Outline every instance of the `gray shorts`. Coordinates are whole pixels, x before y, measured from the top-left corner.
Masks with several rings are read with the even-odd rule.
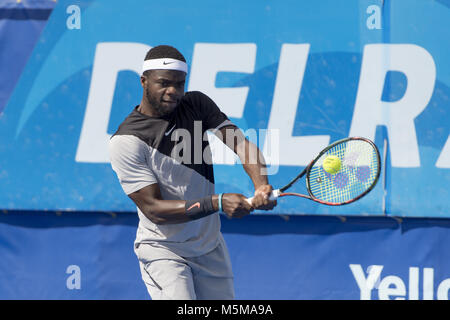
[[[164,248],[155,247],[148,244],[139,244],[135,251],[139,261],[142,278],[152,299],[155,300],[193,300],[197,299],[202,300],[226,300],[235,298],[234,292],[233,277],[230,258],[225,242],[221,234],[219,244],[214,250],[204,255],[196,257],[182,257]]]

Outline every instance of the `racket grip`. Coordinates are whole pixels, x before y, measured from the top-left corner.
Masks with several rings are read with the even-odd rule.
[[[277,189],[272,191],[269,197],[269,200],[274,201],[272,200],[276,200],[279,196],[281,192],[280,189]],[[247,198],[246,201],[251,205],[252,205],[252,201],[254,197],[249,197],[251,198]]]

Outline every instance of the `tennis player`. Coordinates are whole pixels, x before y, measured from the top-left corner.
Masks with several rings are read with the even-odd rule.
[[[124,191],[136,204],[139,220],[134,249],[139,261],[142,278],[152,299],[235,299],[233,277],[229,254],[220,229],[220,218],[218,212],[223,211],[229,218],[241,218],[255,209],[271,210],[277,203],[268,199],[273,187],[268,183],[263,156],[258,148],[244,137],[242,133],[227,117],[210,98],[200,92],[184,92],[187,65],[182,53],[170,46],[162,45],[152,48],[146,55],[140,80],[143,88],[142,100],[122,123],[110,141],[110,161]],[[255,188],[252,204],[247,203],[245,195],[235,193],[215,194],[212,158],[206,133],[207,129],[213,132],[238,155]]]

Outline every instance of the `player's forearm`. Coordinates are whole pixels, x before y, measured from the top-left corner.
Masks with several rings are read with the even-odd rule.
[[[245,140],[236,146],[236,152],[240,159],[244,169],[252,181],[254,186],[256,190],[259,186],[268,184],[267,172],[264,157],[263,155],[256,145],[252,143],[247,140]]]
[[[156,224],[170,224],[186,222],[189,221],[185,215],[185,201],[181,200],[154,200],[147,203],[143,206],[141,206],[141,210],[144,215],[150,220]]]
[[[268,184],[266,167],[264,157],[256,145],[250,142],[236,126],[232,125],[232,126],[223,127],[216,134],[226,145],[238,155],[242,164],[244,169],[251,179],[255,187],[255,189],[262,185]]]
[[[254,185],[255,190],[260,186],[269,184],[268,180],[267,175],[264,174],[265,170],[265,166],[260,164],[247,164],[243,165],[244,169],[252,181]]]
[[[201,211],[202,207],[198,207],[205,204],[200,198],[198,201],[170,200],[155,200],[143,206],[143,210],[141,210],[147,218],[156,224],[164,225],[165,224],[174,224],[192,221],[213,213],[213,212],[218,211],[218,196],[216,195],[211,196],[212,206],[207,208],[205,212]],[[186,210],[193,206],[190,211],[195,210],[195,214],[191,214]],[[193,202],[191,206],[185,207],[191,202]]]

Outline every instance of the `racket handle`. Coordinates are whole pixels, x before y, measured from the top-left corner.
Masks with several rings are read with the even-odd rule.
[[[281,193],[280,189],[277,189],[272,191],[269,197],[269,200],[273,201],[277,199]],[[246,201],[251,205],[252,205],[252,201],[254,197],[249,197],[251,198],[247,198]]]

